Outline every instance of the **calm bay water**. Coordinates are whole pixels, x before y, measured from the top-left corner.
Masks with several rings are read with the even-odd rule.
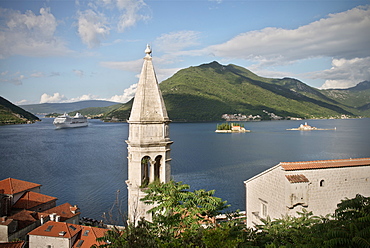
[[[218,134],[214,133],[217,123],[170,123],[170,136],[174,143],[171,148],[171,166],[173,179],[190,185],[192,190],[197,189],[216,190],[216,195],[231,204],[230,210],[245,209],[245,193],[243,181],[281,162],[368,157],[370,157],[370,119],[327,120],[308,120],[309,125],[321,128],[337,128],[337,130],[313,131],[287,131],[288,128],[298,127],[303,121],[244,122],[246,129],[250,129],[252,133],[228,134]],[[108,212],[115,201],[118,189],[118,197],[124,211],[126,210],[127,200],[127,191],[125,181],[127,177],[127,146],[125,142],[128,136],[128,123],[104,123],[98,120],[91,120],[88,128],[64,129],[56,130],[52,124],[52,119],[44,118],[41,122],[29,125],[0,126],[0,180],[10,177],[42,184],[41,193],[59,198],[57,204],[68,202],[79,206],[83,216],[101,220],[103,212]]]

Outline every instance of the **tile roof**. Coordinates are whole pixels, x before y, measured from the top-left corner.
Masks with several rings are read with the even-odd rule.
[[[9,219],[13,219],[17,221],[18,223],[18,230],[22,229],[30,225],[40,219],[41,219],[42,216],[48,216],[45,214],[40,213],[33,211],[23,210],[11,216],[9,216]]]
[[[75,248],[89,248],[95,244],[98,245],[105,243],[103,242],[98,242],[95,240],[99,237],[103,237],[105,233],[109,230],[107,229],[100,228],[88,226],[76,225],[64,222],[60,222],[48,221],[43,225],[31,231],[28,235],[42,236],[55,237],[61,237],[70,239],[76,236],[77,238],[72,247]]]
[[[25,241],[14,241],[12,242],[8,242],[0,243],[0,248],[23,248],[25,244]]]
[[[370,164],[370,158],[357,158],[353,159],[348,159],[326,160],[309,161],[295,162],[282,162],[278,164],[283,168],[283,169],[287,171],[302,170],[318,169],[333,168],[347,167],[364,166],[369,166]]]
[[[30,190],[34,188],[42,186],[41,184],[38,184],[25,181],[12,178],[8,178],[1,181],[0,182],[0,189],[4,195],[5,194],[11,195],[25,191]]]
[[[55,237],[61,237],[70,239],[79,233],[82,229],[80,225],[70,224],[71,223],[62,222],[48,221],[43,225],[35,229],[28,233],[28,235],[42,236]]]
[[[59,216],[60,216],[60,221],[64,221],[73,217],[80,214],[81,213],[77,211],[78,209],[78,207],[76,206],[72,206],[72,205],[68,203],[65,203],[63,204],[50,209],[44,211],[44,213],[52,214],[55,213]]]
[[[97,242],[96,239],[100,237],[103,237],[106,231],[107,233],[108,229],[99,228],[95,227],[87,226],[82,226],[82,229],[81,234],[79,238],[75,243],[73,246],[73,248],[89,248],[93,246],[94,245],[100,245],[106,243],[104,242]]]
[[[292,183],[300,183],[309,182],[309,180],[302,174],[298,174],[300,175],[285,175],[285,176],[291,184]]]
[[[38,206],[42,204],[57,200],[57,198],[34,192],[30,191],[25,193],[24,193],[20,199],[13,205],[13,208],[24,209],[30,209],[34,207]]]

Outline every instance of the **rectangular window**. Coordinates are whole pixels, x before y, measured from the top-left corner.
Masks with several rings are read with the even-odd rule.
[[[265,203],[261,203],[261,209],[262,217],[267,217],[268,213],[267,215],[267,204]]]

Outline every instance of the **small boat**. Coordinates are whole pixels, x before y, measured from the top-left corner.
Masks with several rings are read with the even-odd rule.
[[[86,117],[79,113],[76,113],[76,115],[72,117],[70,116],[66,113],[62,114],[64,115],[59,116],[54,119],[53,123],[57,129],[66,128],[83,127],[88,126],[88,124],[87,117]]]

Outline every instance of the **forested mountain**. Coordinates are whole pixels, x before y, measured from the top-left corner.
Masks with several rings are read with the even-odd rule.
[[[267,119],[267,112],[283,117],[322,118],[338,117],[342,115],[353,116],[365,115],[369,116],[370,92],[367,81],[355,87],[345,90],[321,90],[311,87],[296,79],[290,78],[277,79],[261,77],[246,69],[232,64],[226,66],[215,62],[187,68],[179,71],[170,78],[162,82],[160,86],[170,119],[174,121],[220,121],[222,115],[239,113],[247,115],[259,115]],[[105,115],[106,119],[124,120],[128,119],[132,103],[132,100],[117,109],[109,112]]]
[[[20,107],[34,114],[38,114],[59,113],[70,112],[86,108],[97,107],[106,107],[118,104],[117,102],[106,101],[100,100],[87,100],[85,101],[81,101],[69,103],[48,103],[36,104],[24,105],[20,105]]]
[[[0,125],[13,124],[17,124],[32,123],[36,121],[39,121],[39,118],[32,114],[17,106],[0,96]]]

